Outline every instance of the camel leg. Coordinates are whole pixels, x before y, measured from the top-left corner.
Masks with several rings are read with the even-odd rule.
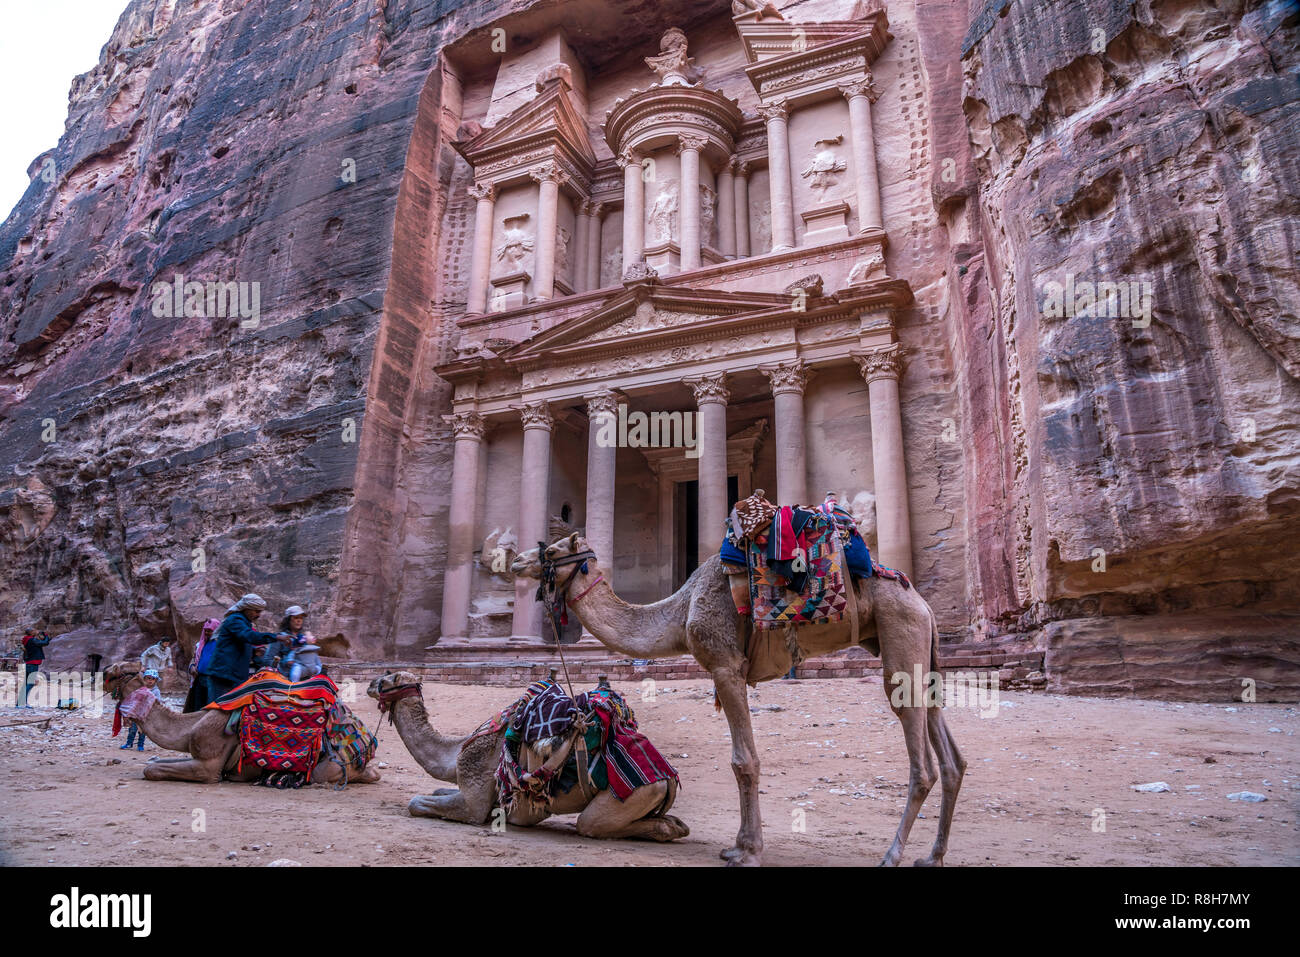
[[[758,795],[760,768],[753,737],[745,683],[739,672],[727,668],[713,674],[718,697],[729,724],[732,744],[732,765],[739,789],[741,813],[741,823],[735,846],[722,852],[721,856],[731,865],[743,865],[756,866],[760,864],[763,846],[761,816]]]
[[[143,775],[146,780],[157,781],[183,781],[212,784],[220,782],[222,764],[191,758],[189,759],[169,759],[152,762],[145,766]]]
[[[896,866],[899,862],[912,826],[936,778],[927,751],[927,709],[923,706],[907,705],[894,708],[891,700],[891,707],[901,723],[909,758],[909,782],[907,802],[894,839],[880,866]],[[885,684],[887,694],[891,689],[891,683],[887,676]],[[886,675],[894,673],[886,670]]]
[[[577,821],[577,832],[584,837],[608,839],[638,839],[667,842],[686,836],[690,832],[685,824],[675,817],[647,817],[662,804],[668,792],[668,782],[660,781],[636,789],[622,802],[612,791],[601,791],[580,814]]]
[[[930,708],[928,717],[929,735],[933,749],[938,755],[942,795],[938,834],[929,856],[914,863],[918,866],[942,866],[947,849],[950,829],[958,794],[963,778],[966,765],[944,720],[942,708]]]

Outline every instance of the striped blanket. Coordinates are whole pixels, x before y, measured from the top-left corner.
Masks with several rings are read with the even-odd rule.
[[[599,723],[600,738],[597,746],[591,749],[592,758],[591,775],[594,783],[603,789],[607,786],[620,800],[625,800],[636,788],[662,780],[680,781],[677,772],[639,730],[633,712],[622,697],[611,689],[598,689],[577,695],[576,706],[586,713],[593,714]]]
[[[337,687],[329,677],[322,675],[294,683],[274,670],[265,670],[255,674],[246,681],[207,705],[206,708],[227,711],[239,710],[248,707],[257,694],[266,695],[270,701],[301,704],[320,703],[327,709],[335,704],[339,693]]]

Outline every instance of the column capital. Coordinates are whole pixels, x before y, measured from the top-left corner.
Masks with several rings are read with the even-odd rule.
[[[552,181],[561,186],[571,178],[554,162],[545,162],[529,169],[528,174],[530,178],[539,183]]]
[[[738,156],[733,158],[735,163],[734,168],[735,176],[747,179],[751,171],[751,165],[747,162],[741,160]]]
[[[540,429],[551,432],[555,423],[547,402],[526,403],[517,409],[520,413],[524,430]]]
[[[739,158],[733,154],[718,168],[718,175],[728,174],[735,175],[739,162]]]
[[[478,201],[487,201],[491,202],[495,201],[497,190],[496,184],[489,182],[476,182],[468,188],[468,192],[471,197]]]
[[[729,399],[729,392],[726,385],[726,372],[683,380],[692,388],[694,397],[698,405],[713,403],[726,405]]]
[[[580,213],[587,216],[599,219],[603,214],[606,204],[600,201],[588,200],[581,203],[580,208]]]
[[[888,378],[898,380],[903,370],[903,350],[901,344],[895,343],[888,346],[853,355],[865,380],[869,383],[877,379]]]
[[[641,163],[641,157],[632,148],[625,148],[619,152],[615,158],[616,163],[620,169],[625,169],[630,166],[635,165],[639,166]]]
[[[789,113],[788,102],[783,99],[758,107],[758,113],[762,116],[764,120],[770,122],[774,120],[779,120],[784,121],[788,119]]]
[[[873,75],[868,72],[865,77],[849,81],[839,85],[838,89],[848,100],[858,96],[866,96],[873,104],[879,97],[882,91],[875,85]]]
[[[678,138],[678,146],[676,151],[678,155],[685,151],[690,150],[698,153],[702,151],[708,142],[708,137],[685,134],[681,134]]]
[[[448,419],[456,439],[468,439],[476,441],[483,439],[487,429],[487,423],[479,413],[474,411],[452,413]]]
[[[760,371],[768,378],[773,396],[785,393],[794,393],[803,394],[806,386],[812,375],[812,371],[800,360],[795,360],[768,367],[760,367]]]
[[[602,390],[585,396],[588,415],[590,419],[606,416],[616,416],[620,396],[612,390]]]

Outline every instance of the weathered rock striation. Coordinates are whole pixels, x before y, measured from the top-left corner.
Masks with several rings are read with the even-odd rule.
[[[187,3],[131,0],[94,70],[74,80],[65,136],[32,164],[33,185],[0,229],[0,607],[7,620],[75,634],[67,658],[101,644],[112,655],[171,632],[192,643],[203,619],[249,588],[279,607],[311,601],[313,630],[348,642],[355,657],[411,653],[438,638],[451,464],[450,387],[431,370],[454,355],[465,292],[441,288],[440,264],[465,257],[448,220],[473,216],[453,143],[470,108],[447,52],[486,49],[500,23],[518,44],[559,15],[634,62],[667,25],[716,17],[726,5],[696,2],[376,0]],[[898,158],[881,181],[894,265],[910,276],[918,301],[899,334],[920,356],[903,384],[919,580],[950,634],[1038,643],[1056,689],[1224,698],[1251,678],[1263,699],[1300,690],[1300,297],[1300,15],[1294,2],[1179,0],[896,0],[888,5],[895,42],[880,71],[898,83],[878,137]],[[181,275],[186,282],[236,283],[244,310],[205,318],[155,289]],[[808,0],[779,4],[790,17],[848,17],[854,3]],[[1065,295],[1105,282],[1113,294],[1091,304]]]

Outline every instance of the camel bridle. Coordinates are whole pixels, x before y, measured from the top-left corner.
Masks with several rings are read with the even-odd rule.
[[[416,682],[411,684],[398,685],[386,690],[378,692],[376,696],[381,724],[384,715],[387,714],[390,724],[394,724],[393,707],[397,701],[413,697],[422,697],[422,683]]]

